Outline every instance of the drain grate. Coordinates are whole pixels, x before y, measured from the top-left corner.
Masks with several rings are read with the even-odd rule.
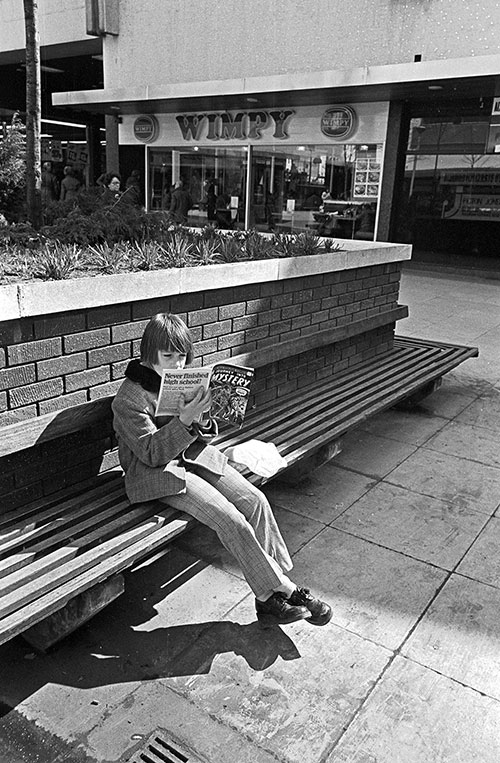
[[[156,731],[150,736],[141,749],[135,753],[133,757],[129,759],[128,763],[201,763],[200,759],[181,745],[174,741],[166,734],[160,731]]]

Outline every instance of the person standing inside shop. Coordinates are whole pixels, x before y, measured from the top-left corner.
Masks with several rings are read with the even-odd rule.
[[[177,180],[172,195],[170,205],[170,212],[175,223],[186,224],[188,221],[188,212],[192,205],[192,199],[189,193],[184,189],[182,180]]]
[[[61,183],[60,198],[61,201],[68,201],[77,197],[82,187],[81,183],[76,176],[72,166],[68,165],[64,167],[64,176]]]
[[[52,171],[52,163],[49,161],[45,161],[42,166],[41,181],[41,193],[42,203],[44,206],[53,201],[56,201],[59,197],[59,186],[58,181],[55,175]]]
[[[142,198],[142,189],[140,179],[140,171],[136,169],[133,169],[125,184],[124,200],[133,205],[138,206],[142,206],[143,203]]]

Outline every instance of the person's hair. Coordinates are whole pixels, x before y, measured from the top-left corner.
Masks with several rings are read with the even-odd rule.
[[[74,175],[74,171],[72,166],[68,165],[64,167],[63,171],[64,175],[72,176]]]
[[[140,356],[143,363],[151,367],[158,363],[158,352],[161,351],[186,353],[186,363],[191,364],[193,357],[193,343],[188,327],[177,315],[160,313],[151,318],[146,327],[143,334],[140,347]]]
[[[102,179],[102,182],[105,187],[108,187],[111,182],[113,178],[117,178],[120,182],[121,184],[121,177],[119,173],[117,172],[107,172]]]

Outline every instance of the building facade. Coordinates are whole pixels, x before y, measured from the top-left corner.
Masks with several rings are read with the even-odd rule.
[[[190,197],[189,222],[195,226],[210,221],[225,227],[254,227],[285,232],[311,230],[330,236],[413,242],[416,250],[496,257],[495,243],[500,229],[500,9],[497,0],[457,4],[449,0],[335,0],[319,0],[313,5],[292,0],[230,0],[222,5],[202,0],[190,4],[177,0],[86,0],[86,31],[102,44],[103,87],[70,88],[51,97],[58,110],[104,117],[110,134],[118,127],[121,174],[140,169],[148,209],[169,209],[174,184],[181,180]]]

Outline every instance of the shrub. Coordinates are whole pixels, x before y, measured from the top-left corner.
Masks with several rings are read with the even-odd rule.
[[[9,221],[19,220],[24,209],[25,193],[25,141],[24,126],[16,112],[12,118],[9,126],[0,131],[0,209]]]

